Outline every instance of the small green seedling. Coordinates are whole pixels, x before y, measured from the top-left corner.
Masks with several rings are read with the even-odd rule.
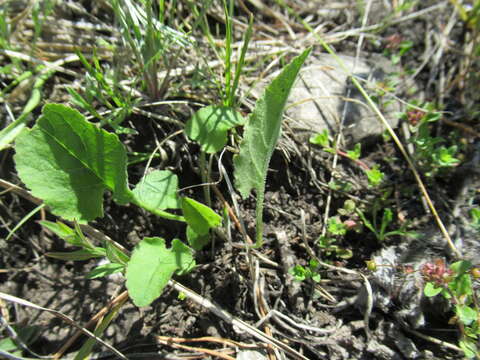
[[[393,223],[393,211],[389,208],[384,208],[380,224],[378,224],[379,203],[375,201],[373,208],[373,214],[372,221],[368,220],[365,215],[360,209],[356,209],[356,211],[365,226],[371,231],[372,231],[379,242],[383,242],[389,237],[397,235],[402,236],[416,236],[416,233],[410,232],[405,229],[406,224],[402,225],[399,230],[387,231],[388,227]]]
[[[336,153],[341,156],[347,158],[351,160],[361,167],[367,175],[370,186],[375,187],[379,185],[383,181],[384,175],[379,169],[377,165],[370,169],[369,167],[359,160],[361,156],[361,143],[356,143],[353,150],[342,151],[337,149],[332,145],[330,143],[328,130],[326,129],[319,133],[315,134],[310,137],[309,141],[311,144],[318,145],[322,147],[324,151],[334,154]],[[339,188],[335,188],[336,190]]]
[[[348,228],[346,224],[340,220],[340,217],[332,217],[328,219],[327,231],[325,236],[320,236],[317,240],[317,244],[321,251],[323,255],[328,257],[333,256],[342,259],[347,259],[352,258],[353,254],[351,250],[343,248],[336,244],[338,237],[344,236],[347,232]]]
[[[109,125],[117,134],[124,133],[136,134],[134,130],[123,127],[120,125],[131,112],[134,105],[130,94],[126,93],[120,88],[118,75],[114,73],[112,69],[104,69],[95,51],[90,62],[77,50],[77,54],[86,71],[85,80],[85,85],[82,94],[77,91],[72,87],[67,87],[67,90],[71,96],[71,101],[74,105],[90,114],[90,115],[99,120],[102,126]],[[100,103],[110,111],[105,116],[98,112],[93,105],[96,102]]]
[[[365,171],[366,174],[369,182],[370,187],[375,187],[381,184],[385,176],[385,174],[381,171],[377,165],[376,165],[370,169]]]
[[[458,165],[459,161],[455,156],[458,152],[458,148],[456,145],[446,146],[442,144],[446,142],[445,138],[432,136],[430,128],[432,122],[438,121],[441,117],[441,113],[436,110],[434,104],[427,103],[420,106],[424,111],[415,106],[409,108],[403,117],[410,125],[413,135],[410,141],[415,145],[415,159],[427,177],[432,177],[439,173],[442,168],[450,168]]]
[[[300,265],[296,265],[289,269],[289,273],[293,276],[296,281],[305,281],[310,279],[317,283],[320,282],[321,278],[320,274],[318,272],[320,265],[317,260],[311,259],[307,267]]]

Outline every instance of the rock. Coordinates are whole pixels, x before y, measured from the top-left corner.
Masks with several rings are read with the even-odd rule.
[[[286,123],[297,139],[306,140],[313,134],[328,129],[330,134],[335,134],[338,130],[342,113],[345,113],[344,128],[343,132],[347,139],[354,143],[361,141],[368,137],[380,135],[385,130],[372,110],[368,107],[364,98],[353,85],[334,57],[328,54],[320,54],[316,56],[312,55],[308,60],[308,64],[303,67],[289,97],[285,113],[288,119]],[[387,74],[395,71],[388,59],[382,56],[374,56],[374,60],[369,62],[361,57],[355,66],[355,58],[350,56],[338,55],[349,71],[354,69],[354,73],[357,77],[368,80],[369,88],[374,89],[374,84],[384,80]],[[380,109],[392,127],[397,127],[398,119],[395,115],[400,109],[399,105],[392,101],[386,107]],[[261,93],[261,89],[279,73],[274,73],[252,92],[257,98]],[[365,87],[365,83],[361,83]],[[372,94],[372,90],[368,92]]]

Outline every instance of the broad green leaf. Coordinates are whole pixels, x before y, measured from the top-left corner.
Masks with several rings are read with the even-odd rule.
[[[195,233],[199,235],[203,235],[207,234],[210,229],[218,226],[221,224],[222,218],[211,209],[207,206],[200,203],[188,197],[184,197],[182,200],[182,208],[185,219],[187,223],[192,229]]]
[[[252,113],[245,127],[243,140],[240,147],[240,153],[234,160],[234,168],[235,182],[236,186],[243,198],[247,197],[252,189],[257,190],[257,196],[263,196],[258,193],[263,192],[269,163],[281,132],[281,125],[283,112],[288,96],[300,69],[306,58],[310,52],[309,48],[283,69],[279,76],[275,78],[265,90],[263,95],[258,100]]]
[[[172,247],[169,249],[166,248],[164,239],[156,237],[145,238],[136,246],[128,263],[126,273],[126,286],[135,305],[140,306],[147,306],[160,296],[161,292],[175,272],[190,269],[194,263],[191,249],[176,238],[172,242]]]
[[[435,287],[435,286],[433,283],[429,282],[427,282],[424,288],[424,295],[428,297],[433,297],[437,295],[441,292],[442,292],[443,288],[439,287]]]
[[[190,139],[196,141],[200,144],[202,151],[209,153],[214,153],[220,151],[225,145],[227,141],[227,132],[232,128],[244,124],[245,120],[240,113],[229,107],[212,105],[203,108],[196,112],[187,122],[185,128],[185,132]]]
[[[47,256],[58,259],[68,261],[68,260],[77,261],[88,260],[93,258],[97,258],[107,256],[104,248],[97,247],[93,249],[85,249],[69,252],[51,252],[44,254]]]
[[[186,234],[187,240],[189,244],[194,250],[199,251],[204,247],[211,241],[210,236],[207,231],[207,233],[203,235],[201,235],[197,234],[191,227],[192,226],[187,226]]]
[[[126,153],[117,136],[107,132],[86,121],[78,111],[60,104],[46,104],[43,109],[43,114],[32,129],[26,130],[17,137],[15,161],[18,173],[21,179],[32,191],[33,195],[42,199],[51,209],[53,213],[68,220],[76,220],[80,223],[85,223],[103,215],[103,194],[106,189],[112,191],[116,201],[121,204],[129,202],[132,196],[127,184]]]
[[[457,274],[462,274],[467,272],[471,269],[472,265],[472,263],[468,261],[464,260],[459,261],[455,262],[454,263],[450,265],[450,269],[454,271]]]
[[[478,315],[476,311],[470,307],[465,305],[456,305],[455,308],[455,312],[459,318],[462,323],[468,326],[469,325],[474,321],[478,320]]]
[[[124,265],[116,263],[109,263],[102,265],[98,266],[89,272],[86,276],[86,278],[91,279],[93,279],[110,275],[120,272],[126,267]]]
[[[468,295],[472,295],[472,287],[471,276],[468,274],[463,274],[463,275],[456,277],[454,281],[453,281],[449,284],[451,288],[454,287],[455,292],[457,296]]]
[[[256,189],[256,247],[262,246],[263,238],[263,203],[267,173],[270,160],[280,135],[283,111],[291,89],[300,69],[312,49],[308,49],[287,65],[265,90],[263,94],[258,100],[252,113],[245,127],[243,140],[240,146],[240,152],[234,159],[234,169],[235,185],[243,198],[247,197],[252,189]]]
[[[135,188],[133,191],[134,196],[140,204],[145,204],[149,208],[160,210],[169,209],[175,209],[180,207],[177,193],[178,189],[178,179],[176,175],[169,171],[165,171],[155,170],[145,176]]]

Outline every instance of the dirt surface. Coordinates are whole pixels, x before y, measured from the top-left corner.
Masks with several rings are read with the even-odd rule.
[[[378,166],[386,175],[381,187],[372,187],[358,162],[323,151],[285,128],[283,141],[273,155],[268,176],[264,212],[264,245],[257,250],[245,250],[245,238],[232,217],[215,235],[213,243],[195,254],[197,266],[191,273],[173,279],[253,327],[270,311],[270,315],[257,328],[311,359],[462,359],[462,353],[438,341],[457,345],[457,327],[448,323],[454,313],[445,301],[424,298],[421,274],[401,271],[405,264],[417,269],[424,263],[440,257],[452,262],[454,257],[426,206],[413,174],[391,138],[378,136],[363,140],[360,161],[368,167]],[[478,264],[478,233],[470,225],[469,211],[478,204],[478,113],[475,108],[480,91],[472,76],[478,69],[478,59],[463,57],[469,32],[448,1],[424,1],[392,16],[391,2],[373,1],[365,26],[378,26],[360,33],[366,6],[347,1],[322,1],[286,2],[339,53],[355,57],[361,33],[366,35],[360,50],[363,57],[383,55],[397,35],[414,44],[401,58],[394,95],[405,101],[430,101],[443,105],[442,119],[431,126],[434,134],[459,145],[459,164],[428,177],[424,176],[429,194],[463,256]],[[6,237],[37,206],[8,188],[0,196],[0,291],[65,314],[82,326],[126,288],[122,275],[90,280],[85,276],[99,261],[67,262],[44,256],[47,252],[72,250],[71,246],[39,226],[38,219],[57,220],[43,209]],[[267,348],[267,343],[219,317],[211,309],[169,286],[151,306],[139,309],[127,300],[109,327],[99,336],[129,358],[168,359],[239,359],[243,351],[254,349],[262,359],[297,358],[290,353]],[[122,125],[134,131],[119,135],[129,152],[151,154],[160,142],[171,136],[160,148],[161,157],[128,166],[129,182],[135,185],[148,169],[170,169],[177,174],[184,193],[204,203],[202,181],[199,171],[199,148],[182,133],[174,135],[201,104],[218,103],[218,91],[205,74],[207,63],[198,59],[202,51],[211,62],[216,57],[195,29],[199,43],[171,59],[172,67],[187,69],[188,65],[197,64],[199,69],[172,76],[166,92],[150,97],[145,89],[138,88],[138,109],[127,116]],[[32,41],[33,26],[26,2],[5,2],[7,18],[12,22],[11,49],[49,61],[65,58],[73,53],[54,44],[75,45],[90,53],[96,37],[103,37],[123,48],[109,2],[77,2],[55,4],[36,45]],[[264,48],[275,54],[274,47],[281,48],[287,60],[310,44],[318,55],[322,50],[298,19],[274,2],[246,1],[234,9],[238,20],[234,40],[240,42],[249,9],[255,13],[252,55]],[[145,236],[185,239],[185,225],[158,218],[132,205],[119,207],[106,195],[104,218],[91,222],[91,226],[130,250]],[[50,313],[1,300],[2,319],[22,336],[29,328],[33,336],[27,346],[38,355],[53,355],[78,331]],[[352,252],[352,258],[343,258],[317,246],[327,218],[337,216],[347,200],[352,200],[372,220],[374,206],[393,208],[395,216],[388,230],[404,228],[419,236],[395,235],[380,242],[355,214],[341,215],[341,219],[357,226],[337,238],[337,245]],[[80,91],[85,85],[85,70],[78,61],[62,64],[63,68],[47,81],[42,93],[42,102],[69,102],[68,85]],[[233,209],[251,238],[255,237],[255,196],[242,200],[230,191],[214,160],[212,178],[216,187]],[[241,109],[245,114],[251,111],[252,99],[246,95],[252,80],[279,68],[273,61],[278,55],[259,55],[257,61],[248,60],[240,92],[245,97]],[[28,97],[28,90],[17,87],[2,98],[2,129],[9,121],[9,110],[18,117]],[[317,268],[322,280],[296,282],[289,270],[296,265],[308,266],[312,253],[326,264]],[[14,147],[1,151],[0,178],[23,187],[15,172]],[[169,24],[184,29],[193,18],[186,3],[179,1],[176,16]],[[212,28],[217,27],[219,40],[224,30],[223,13],[218,4],[205,11]],[[99,49],[103,66],[115,68],[123,60],[103,46]],[[233,181],[232,152],[226,152],[220,161]],[[225,204],[212,188],[212,207],[221,215]],[[69,358],[87,339],[81,336],[61,357]],[[116,358],[99,344],[94,349],[95,358]],[[370,273],[364,261],[372,259],[385,267]],[[16,56],[0,53],[1,66],[6,66]],[[2,74],[0,89],[13,82],[12,76]],[[402,118],[397,130],[406,145],[408,134],[402,132]],[[221,67],[210,64],[212,73],[221,78]],[[341,139],[340,148],[351,150],[352,145]],[[139,71],[129,64],[122,75]],[[97,100],[93,100],[99,111],[108,110]],[[3,339],[13,338],[4,325]],[[161,116],[178,121],[177,125],[165,121]],[[40,106],[33,113],[32,120],[40,114]],[[96,24],[99,30],[93,31],[87,24]],[[168,104],[150,105],[162,99]],[[23,9],[26,16],[14,18]],[[33,64],[24,59],[27,68]]]

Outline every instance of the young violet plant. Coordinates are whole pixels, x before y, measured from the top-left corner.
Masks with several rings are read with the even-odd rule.
[[[52,213],[66,220],[73,221],[83,224],[103,216],[103,193],[110,190],[116,203],[120,205],[132,203],[163,218],[187,223],[187,232],[199,235],[190,237],[194,247],[199,247],[195,240],[208,234],[211,228],[219,226],[222,218],[208,207],[190,198],[178,196],[178,177],[169,171],[152,171],[131,191],[128,184],[126,151],[117,136],[91,124],[77,111],[60,104],[47,104],[33,128],[24,130],[17,138],[14,158],[19,177],[31,191],[33,195],[43,200]],[[173,239],[171,248],[167,250],[164,239],[152,237],[141,240],[134,250],[129,260],[108,243],[102,248],[95,247],[77,230],[72,230],[65,226],[48,224],[49,228],[71,244],[82,249],[66,255],[50,254],[54,256],[75,260],[106,256],[113,265],[106,271],[126,269],[127,288],[134,303],[138,306],[146,306],[158,297],[174,272],[181,273],[191,270],[194,264],[192,249],[177,239]],[[171,208],[181,210],[182,216],[170,211]],[[100,273],[106,269],[100,268]]]

